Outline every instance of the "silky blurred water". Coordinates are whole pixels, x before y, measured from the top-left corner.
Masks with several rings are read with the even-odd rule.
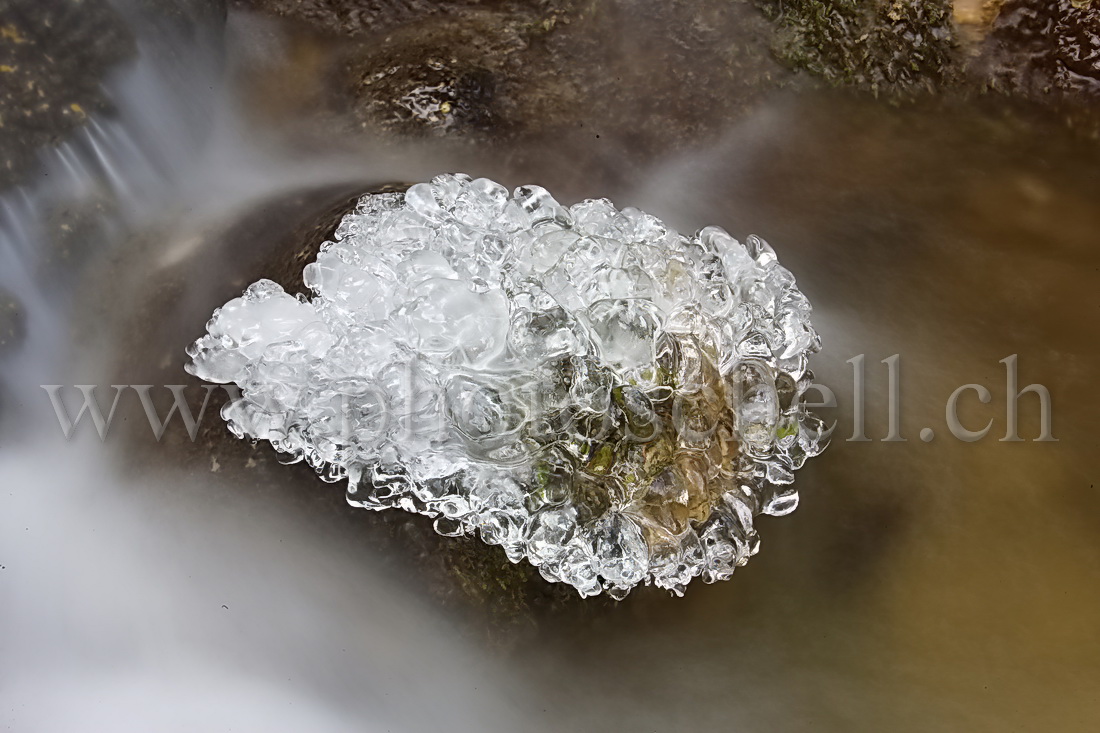
[[[898,107],[837,92],[775,92],[699,147],[632,156],[629,125],[555,140],[537,155],[444,141],[385,146],[369,135],[334,137],[294,99],[304,85],[271,86],[288,48],[284,28],[233,12],[223,36],[147,37],[136,62],[108,82],[118,110],[43,158],[46,175],[3,197],[0,288],[19,304],[21,338],[0,356],[0,720],[14,730],[691,730],[720,726],[742,730],[1094,730],[1100,710],[1100,504],[1095,486],[1095,409],[1100,153],[1039,112],[1015,113],[996,100],[919,102]],[[547,187],[565,203],[596,195],[647,210],[688,231],[716,223],[740,238],[753,231],[770,240],[813,304],[824,347],[812,367],[837,396],[835,444],[797,475],[802,504],[790,518],[760,521],[762,552],[729,583],[691,586],[682,600],[648,589],[619,604],[566,603],[553,612],[525,611],[521,632],[493,630],[495,616],[482,606],[443,602],[426,587],[411,542],[380,541],[382,517],[348,507],[339,490],[296,468],[248,465],[239,450],[194,451],[185,440],[154,442],[134,404],[120,408],[120,431],[101,443],[88,425],[65,441],[40,384],[99,384],[106,405],[110,384],[185,383],[183,347],[197,336],[212,309],[264,274],[287,232],[360,190],[452,170]],[[1036,382],[1050,389],[1055,442],[1038,442],[1038,399],[1020,398],[1020,442],[1005,442],[1005,359],[1018,353],[1021,387]],[[949,435],[943,410],[953,389],[972,382],[990,388],[991,404],[962,397],[959,417],[972,430],[994,421],[987,438],[968,444]],[[852,357],[866,354],[868,442],[852,442]],[[902,442],[881,442],[887,431],[886,358],[900,353]]]

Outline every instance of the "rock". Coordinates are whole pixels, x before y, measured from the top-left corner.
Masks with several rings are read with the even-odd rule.
[[[708,135],[715,134],[793,77],[770,53],[771,23],[750,3],[719,0],[649,4],[644,14],[627,4],[550,0],[541,4],[508,0],[492,3],[395,1],[365,5],[349,0],[237,0],[234,5],[286,18],[290,31],[322,34],[330,67],[316,71],[316,88],[334,78],[331,107],[339,108],[347,99],[359,126],[403,137],[446,137],[457,141],[492,142],[504,154],[515,148],[521,156],[537,155],[540,144],[551,150],[564,135],[598,141],[607,148],[629,149],[633,160],[701,142]]]
[[[869,3],[850,0],[759,0],[760,5],[777,25],[775,49],[777,56],[790,66],[807,71],[832,83],[893,95],[935,90],[955,81],[960,74],[951,0],[875,0]]]
[[[1080,95],[1091,97],[1100,96],[1100,4],[1094,0],[1006,0],[992,24],[979,65],[992,87],[1001,91],[1035,97],[1051,94],[1061,97]]]
[[[108,70],[134,52],[133,39],[123,20],[107,0],[62,0],[58,2],[42,2],[38,0],[10,0],[0,19],[0,188],[8,186],[21,178],[34,164],[38,148],[58,142],[72,129],[82,124],[89,115],[105,111],[109,108],[100,85]]]
[[[34,169],[40,149],[60,143],[91,116],[113,112],[103,85],[109,74],[136,54],[135,31],[159,39],[171,32],[186,42],[196,41],[201,33],[223,28],[226,11],[224,0],[71,0],[8,0],[0,17],[0,189],[25,181]],[[221,48],[218,40],[211,52]]]

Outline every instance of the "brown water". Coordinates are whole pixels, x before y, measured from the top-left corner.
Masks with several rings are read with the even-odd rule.
[[[997,101],[924,101],[899,107],[835,92],[771,92],[697,143],[631,152],[631,118],[605,115],[601,132],[548,137],[541,131],[500,146],[439,141],[394,149],[363,139],[304,134],[297,85],[269,106],[226,112],[209,139],[203,161],[173,181],[159,207],[141,210],[101,237],[116,249],[73,275],[73,301],[46,289],[63,318],[58,359],[7,379],[12,408],[52,419],[39,383],[183,383],[183,352],[215,306],[286,261],[296,242],[354,191],[458,169],[516,185],[537,181],[568,202],[595,195],[645,209],[688,231],[710,223],[768,238],[812,302],[825,349],[812,362],[819,379],[838,395],[834,444],[797,475],[802,504],[791,517],[760,520],[762,551],[727,584],[693,584],[682,600],[645,588],[621,603],[573,600],[522,580],[518,611],[514,590],[467,589],[425,520],[353,511],[335,488],[225,435],[213,420],[195,448],[179,435],[154,443],[133,403],[120,408],[127,425],[117,439],[64,442],[52,423],[41,436],[7,427],[0,497],[0,701],[0,720],[26,730],[98,729],[393,730],[610,730],[913,731],[1095,730],[1100,714],[1100,494],[1096,491],[1095,360],[1100,351],[1096,288],[1100,281],[1100,153],[1039,113],[1012,111]],[[1019,354],[1020,386],[1041,382],[1052,394],[1054,442],[1040,442],[1036,396],[1020,399],[1020,442],[1004,442],[1006,393],[1003,357]],[[989,406],[964,396],[959,415],[971,429],[995,421],[987,438],[968,444],[949,435],[943,409],[952,390],[971,382],[991,389]],[[901,362],[901,442],[882,442],[887,426],[885,359],[895,353]],[[852,442],[852,356],[867,355],[867,442]],[[228,98],[269,95],[262,55],[252,55]],[[247,22],[237,32],[270,39]],[[479,562],[504,563],[490,551]]]

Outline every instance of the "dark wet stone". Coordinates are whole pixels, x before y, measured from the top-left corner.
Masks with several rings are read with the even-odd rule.
[[[531,46],[558,16],[552,11],[544,17],[529,7],[507,2],[491,8],[466,7],[462,4],[443,4],[452,12],[442,13],[436,7],[390,29],[373,43],[365,44],[351,65],[355,110],[369,124],[407,134],[429,133],[476,136],[481,133],[516,130],[526,112],[519,103],[520,89],[531,84],[534,77],[544,84],[547,80],[535,60],[545,54]],[[543,93],[556,94],[561,84],[545,84]]]
[[[350,110],[361,126],[403,137],[439,136],[501,146],[501,156],[522,146],[519,156],[567,137],[583,136],[630,151],[634,160],[703,142],[790,80],[792,75],[771,55],[771,24],[751,3],[715,0],[647,4],[644,14],[632,3],[553,0],[545,2],[382,2],[365,4],[348,0],[236,0],[235,6],[284,17],[291,29],[331,35],[328,57],[339,57],[334,97],[350,101]],[[331,79],[328,72],[318,72],[317,79]]]
[[[0,188],[11,185],[33,166],[39,148],[56,143],[91,115],[109,109],[100,85],[110,68],[133,53],[133,40],[123,20],[106,0],[8,0],[0,14],[0,176]]]
[[[1050,94],[1100,96],[1100,2],[1093,0],[1007,0],[1002,6],[986,40],[981,65],[987,73],[990,85],[999,90],[1034,97]]]

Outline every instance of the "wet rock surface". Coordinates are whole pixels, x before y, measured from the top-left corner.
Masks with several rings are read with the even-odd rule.
[[[1033,97],[1050,94],[1062,96],[1079,95],[1093,97],[1100,96],[1100,4],[1092,0],[1007,0],[1001,7],[986,41],[983,63],[993,87],[1002,91]]]
[[[340,58],[336,94],[351,101],[352,112],[364,127],[415,136],[441,136],[472,141],[548,141],[563,135],[603,136],[641,156],[701,142],[792,76],[770,51],[771,23],[750,3],[724,0],[651,4],[644,13],[627,3],[544,2],[444,3],[379,3],[366,6],[341,1],[295,3],[284,0],[237,0],[235,7],[260,11],[286,19],[292,27],[330,36]]]
[[[110,109],[100,86],[105,75],[113,66],[133,53],[133,40],[124,21],[106,0],[9,0],[0,11],[0,181],[0,188],[10,185],[32,166],[39,148],[56,143],[90,115]]]
[[[401,138],[445,138],[452,144],[493,142],[502,157],[521,162],[552,156],[556,140],[592,137],[611,156],[627,150],[636,161],[700,144],[784,88],[825,82],[892,98],[966,89],[967,81],[1015,96],[1093,97],[1100,89],[1100,11],[1095,2],[1020,0],[953,4],[945,0],[710,0],[653,4],[643,13],[621,2],[424,0],[229,0],[229,8],[279,20],[293,41],[284,65],[274,68],[261,107],[282,94],[297,95],[299,108],[324,115],[344,132],[379,132]],[[59,141],[90,114],[110,111],[100,84],[110,69],[133,53],[132,33],[107,0],[15,0],[0,16],[0,186],[11,183],[32,164],[39,148]],[[161,0],[133,0],[124,6],[191,32],[197,24],[218,25],[226,14],[223,0],[166,3]],[[966,44],[979,44],[979,57],[964,74]]]
[[[183,43],[194,42],[200,34],[220,30],[226,18],[225,0],[8,0],[0,8],[0,189],[27,182],[34,173],[41,150],[58,145],[95,115],[110,118],[115,111],[104,83],[136,55],[135,27],[154,27],[153,35],[164,38],[170,34]],[[181,67],[187,65],[186,59],[176,58]]]
[[[1091,0],[952,2],[948,0],[764,0],[691,3],[671,2],[649,7],[643,17],[627,4],[549,0],[545,2],[419,2],[411,0],[363,4],[337,0],[235,0],[235,6],[273,15],[346,41],[341,92],[351,98],[359,118],[366,124],[407,134],[459,137],[533,135],[587,124],[591,130],[630,126],[632,147],[670,146],[705,135],[715,119],[736,117],[780,87],[818,80],[890,97],[968,89],[968,81],[1009,93],[1027,95],[1054,89],[1069,94],[1097,94],[1100,57],[1100,11]],[[968,50],[981,58],[968,66]]]

